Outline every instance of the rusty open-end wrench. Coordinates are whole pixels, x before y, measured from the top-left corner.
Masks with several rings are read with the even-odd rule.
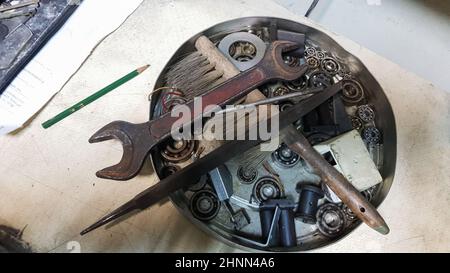
[[[202,113],[197,116],[194,110],[194,103],[192,100],[185,104],[191,111],[191,116],[173,117],[170,112],[163,115],[157,119],[145,123],[135,124],[123,121],[115,121],[105,126],[94,134],[89,140],[90,143],[94,143],[109,140],[114,138],[122,141],[123,151],[123,155],[121,161],[117,164],[99,171],[96,173],[97,177],[116,180],[127,180],[132,178],[138,174],[150,150],[165,139],[169,137],[172,131],[172,125],[176,122],[182,126],[190,123],[205,114],[205,108],[211,105],[223,106],[235,103],[257,87],[272,80],[284,80],[289,81],[297,79],[305,73],[307,69],[307,65],[302,65],[298,67],[292,67],[285,63],[282,54],[288,52],[298,49],[300,46],[292,42],[284,41],[275,41],[270,44],[263,59],[255,66],[226,81],[220,85],[206,92],[202,97]]]

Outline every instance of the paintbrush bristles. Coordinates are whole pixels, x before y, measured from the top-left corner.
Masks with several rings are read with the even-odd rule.
[[[199,96],[206,92],[208,90],[214,85],[216,81],[222,77],[223,73],[223,72],[215,70],[212,70],[202,76],[201,79],[198,80],[192,84],[191,85],[189,89],[193,96]]]
[[[166,74],[166,85],[175,88],[179,89],[184,93],[185,98],[190,99],[201,94],[220,83],[222,81],[218,81],[222,76],[224,72],[215,70],[215,66],[208,61],[207,57],[203,56],[200,52],[194,52],[189,54],[178,62],[173,65]]]

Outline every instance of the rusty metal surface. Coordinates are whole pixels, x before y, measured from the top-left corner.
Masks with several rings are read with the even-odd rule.
[[[202,116],[195,116],[194,106],[194,102],[190,101],[185,105],[191,109],[192,117],[183,117],[180,121],[178,117],[172,117],[169,112],[155,120],[139,124],[134,124],[123,121],[115,121],[105,126],[94,134],[89,140],[90,144],[115,138],[121,141],[123,146],[123,155],[121,161],[117,164],[99,171],[96,173],[97,177],[116,180],[128,180],[136,176],[142,167],[146,157],[152,148],[168,137],[169,137],[172,129],[172,125],[177,121],[183,124],[189,124],[195,119]],[[202,112],[209,105],[216,105],[223,106],[237,101],[259,86],[271,80],[293,80],[303,75],[307,69],[306,65],[296,67],[292,67],[286,64],[283,59],[282,54],[297,49],[298,45],[292,42],[284,41],[274,41],[269,47],[265,54],[264,58],[254,67],[238,75],[205,93],[202,97]]]

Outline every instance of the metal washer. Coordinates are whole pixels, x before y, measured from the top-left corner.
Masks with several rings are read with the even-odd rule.
[[[245,71],[259,63],[263,58],[265,54],[266,48],[266,44],[257,36],[253,34],[246,32],[238,32],[225,36],[221,41],[218,46],[219,50],[241,71]],[[230,55],[229,50],[232,45],[237,42],[246,42],[250,43],[254,45],[256,49],[256,54],[254,58],[250,60],[243,62],[236,60]]]

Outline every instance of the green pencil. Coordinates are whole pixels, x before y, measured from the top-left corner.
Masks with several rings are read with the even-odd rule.
[[[135,70],[102,89],[81,101],[69,108],[60,113],[54,117],[48,120],[42,124],[42,128],[46,129],[50,127],[65,118],[84,107],[98,99],[113,90],[132,79],[147,69],[150,65],[146,65]]]

